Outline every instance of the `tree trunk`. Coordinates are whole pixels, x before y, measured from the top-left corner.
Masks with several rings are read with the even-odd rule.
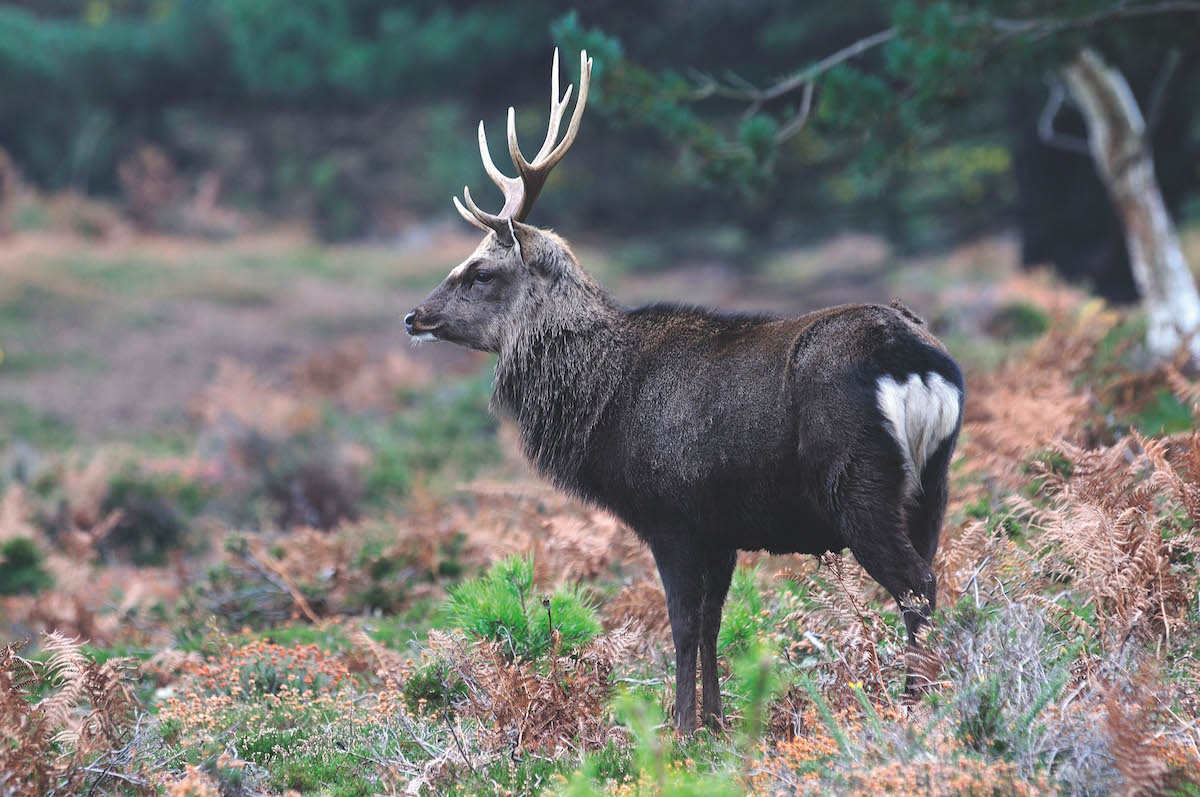
[[[1200,298],[1155,176],[1153,162],[1141,112],[1125,78],[1117,68],[1107,66],[1096,52],[1088,48],[1063,70],[1064,79],[1087,124],[1089,148],[1098,171],[1122,221],[1133,275],[1148,314],[1147,346],[1152,356],[1159,360],[1171,358],[1185,343],[1193,362],[1200,362]]]

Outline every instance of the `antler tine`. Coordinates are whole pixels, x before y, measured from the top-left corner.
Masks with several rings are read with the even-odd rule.
[[[457,196],[452,196],[452,201],[456,209],[463,219],[475,227],[486,233],[492,229],[477,218],[460,202]]]
[[[515,109],[511,106],[509,107],[507,121],[507,142],[510,156],[520,175],[525,177],[533,172],[532,166],[523,156],[518,145],[515,124]]]
[[[580,90],[572,117],[564,138],[555,145],[564,112],[571,99],[574,87],[570,85],[559,99],[559,67],[557,47],[554,54],[551,81],[551,104],[547,133],[543,144],[532,163],[526,160],[520,150],[517,140],[514,108],[510,107],[507,122],[507,142],[510,156],[518,172],[518,177],[509,177],[499,170],[492,159],[486,138],[484,123],[479,123],[478,136],[481,159],[488,175],[501,190],[505,200],[503,209],[496,215],[483,211],[473,202],[468,189],[464,189],[465,209],[456,197],[454,203],[457,210],[477,227],[499,230],[513,220],[522,222],[526,219],[550,172],[570,147],[578,131],[587,99],[592,63],[585,51],[581,52],[581,67]]]
[[[522,206],[528,188],[524,180],[520,177],[509,177],[501,172],[495,165],[490,155],[490,149],[487,143],[483,122],[481,121],[479,127],[478,135],[481,157],[486,171],[493,181],[501,190],[504,197],[504,206],[498,217],[503,225],[506,219]]]
[[[586,106],[591,76],[592,62],[585,50],[581,52],[581,61],[580,90],[574,111],[566,133],[561,141],[548,156],[545,161],[544,168],[550,169],[563,157],[572,144],[578,132],[581,123],[583,112]]]
[[[541,162],[553,148],[561,125],[562,115],[570,100],[573,90],[573,85],[569,85],[564,95],[559,99],[559,70],[558,49],[555,47],[553,63],[552,78],[551,109],[546,137],[533,162],[534,167]]]
[[[553,61],[551,107],[546,137],[532,163],[526,160],[520,150],[515,127],[515,111],[510,106],[507,132],[510,155],[521,176],[532,176],[533,171],[549,170],[561,159],[578,129],[586,99],[586,87],[584,80],[590,81],[590,61],[586,57],[586,51],[581,52],[581,92],[566,138],[555,147],[561,124],[563,113],[569,104],[574,86],[570,84],[560,100],[558,94],[559,80],[558,51],[556,47]]]
[[[506,197],[505,205],[500,214],[491,214],[480,209],[473,200],[469,191],[469,187],[464,187],[464,198],[466,206],[477,219],[491,230],[498,230],[504,228],[516,209],[509,206],[516,204],[519,208],[520,195],[514,194]]]
[[[527,161],[520,150],[515,127],[515,110],[510,106],[508,120],[507,133],[510,156],[521,175],[529,175],[554,147],[561,125],[562,115],[569,102],[574,85],[569,86],[564,96],[560,100],[559,93],[559,71],[558,48],[555,48],[551,76],[551,98],[549,118],[545,140],[532,162]]]
[[[507,195],[513,184],[519,182],[518,178],[509,177],[500,171],[495,165],[490,153],[490,149],[487,142],[484,123],[481,119],[478,129],[478,140],[481,157],[486,172],[496,185]]]

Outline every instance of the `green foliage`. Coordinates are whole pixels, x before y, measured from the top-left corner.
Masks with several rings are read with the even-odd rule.
[[[53,577],[44,569],[42,552],[34,541],[26,537],[15,537],[0,544],[0,595],[34,594],[53,585]]]
[[[1046,313],[1028,302],[1016,301],[1002,307],[988,320],[988,329],[990,333],[1005,340],[1019,340],[1035,338],[1045,333],[1049,326],[1050,321]]]
[[[39,185],[107,192],[118,190],[117,164],[139,146],[152,141],[189,168],[231,168],[224,133],[230,129],[267,143],[264,118],[282,109],[350,118],[379,109],[436,103],[413,114],[421,128],[408,146],[367,146],[339,133],[332,148],[318,125],[310,126],[315,140],[289,141],[262,167],[267,179],[228,183],[238,202],[309,215],[323,236],[341,238],[372,233],[381,186],[369,178],[391,169],[415,176],[402,192],[414,211],[446,210],[445,192],[480,177],[469,131],[477,113],[493,113],[509,102],[544,113],[545,57],[551,43],[563,45],[567,73],[580,47],[594,58],[592,106],[618,128],[573,155],[546,192],[568,191],[585,182],[589,189],[567,212],[546,201],[543,211],[617,223],[676,224],[704,215],[763,231],[824,235],[830,221],[888,234],[903,242],[934,246],[1003,216],[1015,198],[1014,177],[1002,163],[1031,125],[1012,113],[1013,91],[1042,94],[1041,78],[1088,41],[1143,72],[1158,67],[1163,51],[1195,41],[1195,23],[1185,14],[1132,16],[1073,26],[1112,7],[1103,0],[1056,0],[1036,7],[1014,0],[980,3],[912,1],[844,6],[717,2],[698,7],[668,6],[633,16],[623,4],[592,4],[573,11],[543,0],[496,4],[314,0],[156,0],[152,2],[97,1],[33,11],[20,6],[0,9],[0,115],[5,141],[24,175]],[[890,28],[896,35],[817,76],[810,119],[801,134],[785,141],[780,134],[801,110],[801,91],[754,103],[735,91],[811,69],[840,46]],[[1180,74],[1172,89],[1193,96],[1200,81]],[[650,128],[681,157],[668,157],[640,129]],[[1010,21],[1045,21],[1046,25],[1015,33]],[[21,210],[22,226],[38,224],[36,207]],[[497,76],[503,76],[506,96],[495,106]],[[656,187],[631,197],[630,182]],[[695,70],[717,77],[717,92]]]
[[[759,568],[740,566],[735,570],[725,605],[718,640],[718,652],[724,656],[735,656],[745,653],[753,648],[767,628],[768,619],[758,581]]]
[[[120,511],[120,520],[105,540],[138,564],[161,564],[169,551],[187,544],[191,519],[203,509],[208,499],[207,491],[200,485],[174,474],[148,474],[133,465],[127,465],[110,481],[103,507],[104,512]]]
[[[350,22],[347,5],[336,0],[318,0],[304,4],[303,11],[287,0],[224,0],[215,4],[219,9],[219,20],[228,36],[232,71],[243,80],[245,91],[254,96],[296,96],[327,89],[336,77],[345,78],[356,72],[358,52],[348,41],[350,37]]]
[[[1130,364],[1125,362],[1131,351],[1135,350],[1145,338],[1149,325],[1144,313],[1132,312],[1125,315],[1120,322],[1111,328],[1101,340],[1092,359],[1092,368],[1099,373],[1126,367]]]
[[[248,635],[239,635],[239,639],[256,639],[285,647],[310,646],[337,651],[347,649],[351,646],[343,628],[339,625],[315,626],[303,623],[297,623],[265,629],[259,633],[252,633]]]
[[[406,601],[410,587],[417,580],[431,581],[437,576],[433,573],[422,572],[410,558],[399,551],[387,548],[383,539],[368,540],[356,561],[356,568],[368,575],[369,583],[362,592],[348,599],[349,607],[370,612],[377,611],[392,613],[402,608]]]
[[[772,699],[781,694],[787,684],[780,670],[780,662],[776,653],[763,643],[757,643],[736,658],[732,664],[732,674],[728,686],[729,691],[734,698],[727,710],[736,710],[744,719],[737,732],[744,753],[750,755],[763,734],[768,719],[767,709]]]
[[[558,793],[562,797],[597,797],[612,793],[601,785],[606,781],[614,781],[623,787],[622,793],[653,794],[662,797],[733,797],[745,794],[745,786],[736,775],[721,771],[706,771],[688,766],[678,766],[678,755],[681,751],[669,734],[660,734],[658,730],[667,724],[659,709],[650,702],[627,696],[617,701],[616,707],[619,719],[629,730],[634,741],[634,749],[630,759],[614,759],[607,751],[588,757],[584,765]],[[644,792],[640,788],[628,789],[635,784],[649,788]]]
[[[752,115],[742,121],[736,138],[732,139],[704,120],[690,105],[695,88],[690,81],[671,71],[657,74],[625,58],[620,41],[597,28],[585,28],[576,11],[571,11],[551,24],[551,36],[569,53],[585,48],[594,62],[590,104],[594,104],[621,125],[649,124],[674,145],[686,148],[689,160],[696,175],[707,181],[734,184],[749,191],[761,189],[767,180],[775,152],[775,133],[779,123],[765,115]]]
[[[454,676],[440,662],[429,662],[410,676],[405,682],[403,688],[405,702],[410,712],[440,711],[452,706],[456,701],[466,696],[466,686],[461,679]]]
[[[185,724],[181,719],[173,717],[159,722],[156,728],[157,733],[165,745],[172,747],[177,745],[185,728]]]
[[[364,475],[367,500],[383,503],[408,492],[417,477],[428,481],[445,474],[455,478],[470,477],[478,468],[499,460],[499,451],[496,440],[497,421],[488,408],[490,393],[490,375],[482,372],[470,378],[442,385],[433,392],[412,396],[408,410],[385,420],[345,418],[334,422],[349,424],[351,436],[360,437],[372,449],[374,456]]]
[[[269,783],[273,789],[280,792],[295,790],[305,794],[314,793],[326,794],[332,797],[367,797],[377,791],[373,782],[359,775],[363,768],[362,762],[349,755],[311,754],[307,755],[282,757],[272,768]]]
[[[447,614],[452,624],[475,636],[499,642],[515,659],[532,660],[545,656],[550,651],[552,630],[561,634],[561,653],[569,653],[584,646],[600,633],[601,626],[592,601],[580,585],[566,585],[548,597],[536,594],[533,585],[534,565],[532,556],[514,556],[499,561],[485,576],[467,581],[452,589],[447,607]]]
[[[551,26],[553,38],[568,49],[585,46],[599,54],[597,109],[620,125],[650,128],[681,153],[685,174],[711,184],[732,186],[751,196],[768,191],[776,204],[785,196],[803,204],[820,192],[832,199],[823,210],[849,213],[856,227],[874,227],[900,242],[924,245],[946,243],[948,226],[983,226],[1018,200],[1010,162],[1022,139],[1028,139],[1035,123],[1031,113],[1013,114],[1012,99],[1046,92],[1036,81],[1064,65],[1086,43],[1120,57],[1125,67],[1143,72],[1158,68],[1164,46],[1156,34],[1186,50],[1196,38],[1195,18],[1172,14],[1117,15],[1106,0],[1064,0],[1033,6],[1014,0],[979,3],[905,0],[869,7],[788,6],[772,14],[757,7],[740,9],[739,26],[757,30],[759,47],[735,60],[714,44],[680,55],[670,46],[630,46],[601,27],[587,27],[573,11]],[[805,76],[812,76],[812,108],[806,126],[790,141],[778,134],[800,113]],[[709,22],[728,39],[728,11],[722,9],[692,22],[698,36]],[[757,90],[778,85],[781,75],[797,78],[786,91],[765,97]],[[708,70],[681,77],[672,64]],[[844,58],[832,58],[842,46],[864,45]],[[635,44],[650,36],[625,30]],[[1200,84],[1191,80],[1181,91],[1195,92]]]
[[[166,108],[204,102],[246,107],[265,102],[298,105],[354,106],[484,87],[494,64],[544,50],[544,42],[529,32],[543,29],[554,8],[548,3],[532,1],[514,6],[481,6],[456,9],[428,0],[398,6],[385,0],[290,2],[283,0],[170,0],[147,4],[90,3],[87,7],[105,9],[100,14],[38,13],[12,7],[0,9],[0,66],[7,78],[4,91],[8,97],[42,97],[41,103],[4,102],[0,112],[17,139],[5,142],[35,179],[53,184],[96,182],[113,185],[116,159],[134,142],[138,130],[166,127]]]
[[[1128,419],[1129,425],[1136,427],[1144,434],[1155,437],[1183,432],[1193,428],[1195,422],[1192,410],[1172,392],[1165,388],[1159,388],[1154,394],[1153,399],[1145,404],[1134,416]]]
[[[40,448],[53,449],[64,449],[74,442],[74,429],[70,424],[58,416],[38,410],[24,403],[4,400],[0,400],[0,446],[8,446],[19,441],[28,443]],[[0,360],[0,373],[4,372],[5,364]]]

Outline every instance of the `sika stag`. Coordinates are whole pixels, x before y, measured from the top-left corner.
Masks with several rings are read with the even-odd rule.
[[[531,162],[518,147],[513,110],[508,115],[508,148],[518,176],[505,176],[491,160],[482,122],[478,134],[483,166],[506,198],[499,214],[481,211],[467,189],[454,203],[463,218],[486,234],[480,245],[404,321],[413,339],[446,341],[496,354],[493,407],[516,420],[527,458],[557,486],[615,513],[650,546],[664,585],[676,654],[676,723],[682,732],[694,730],[697,651],[702,669],[704,720],[720,726],[722,715],[716,646],[723,605],[739,549],[817,554],[849,548],[860,565],[900,603],[912,644],[935,604],[936,579],[931,568],[946,503],[949,464],[961,424],[964,390],[961,370],[920,319],[900,306],[845,305],[794,317],[724,313],[675,303],[625,308],[585,271],[559,236],[524,223],[548,176],[576,138],[587,97],[592,62],[581,53],[580,93],[566,135],[556,141],[572,87],[559,99],[556,51],[548,131],[544,143]]]

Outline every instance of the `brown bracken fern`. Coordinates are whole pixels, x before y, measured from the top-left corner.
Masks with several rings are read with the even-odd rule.
[[[137,704],[128,687],[128,662],[116,658],[97,664],[83,655],[79,641],[55,632],[45,635],[42,646],[51,656],[44,665],[19,656],[20,646],[10,645],[0,648],[0,793],[17,797],[39,797],[50,794],[85,793],[106,778],[119,779],[127,785],[143,783],[131,774],[127,751],[135,726]],[[32,701],[33,691],[44,686],[50,689],[39,701]]]

